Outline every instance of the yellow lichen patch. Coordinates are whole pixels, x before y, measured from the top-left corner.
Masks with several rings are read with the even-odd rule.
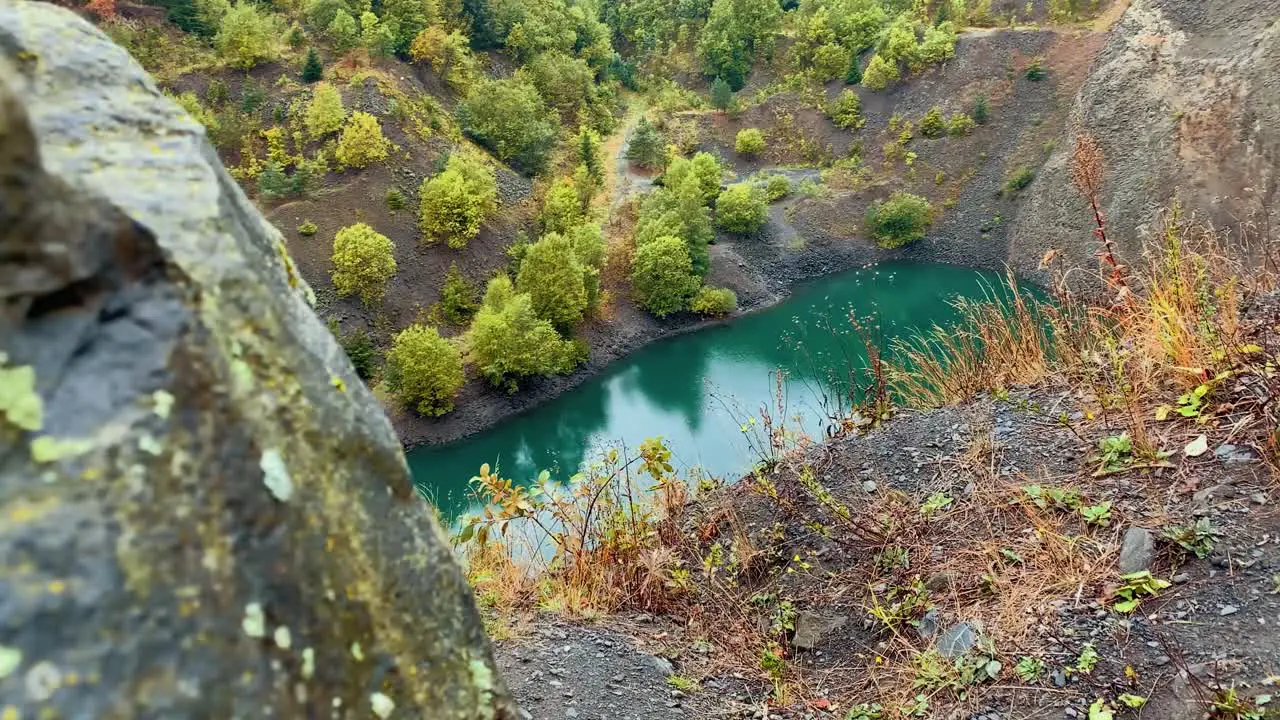
[[[300,278],[293,261],[282,238],[277,238],[275,245],[277,253],[280,258],[286,274],[286,278],[287,282],[291,288],[298,289],[300,282]]]
[[[47,589],[50,594],[57,595],[62,595],[67,590],[67,583],[59,579],[48,582]]]
[[[0,645],[0,679],[3,679],[15,672],[21,664],[22,658],[22,654],[21,650],[17,648]]]
[[[93,449],[95,443],[91,440],[59,438],[51,436],[41,436],[34,439],[31,444],[30,449],[32,460],[38,464],[49,463],[64,459],[81,455]]]
[[[35,390],[35,370],[30,366],[6,367],[7,355],[0,353],[0,415],[4,416],[8,423],[22,430],[37,431],[43,426],[43,402]]]
[[[44,498],[34,502],[18,499],[10,502],[5,512],[6,524],[15,526],[29,523],[39,519],[60,505],[56,498]]]
[[[168,418],[175,401],[174,395],[164,390],[158,390],[152,395],[153,405],[153,409],[156,415],[162,419]]]
[[[340,377],[334,374],[331,378],[331,382],[332,386],[342,393],[346,393],[346,384],[344,380]]]

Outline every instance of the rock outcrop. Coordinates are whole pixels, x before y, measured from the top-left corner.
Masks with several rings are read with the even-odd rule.
[[[1280,0],[1133,0],[1116,26],[1077,97],[1063,141],[1042,170],[1011,231],[1010,259],[1015,268],[1032,274],[1048,248],[1062,249],[1070,263],[1092,267],[1092,217],[1070,180],[1069,160],[1077,134],[1092,133],[1106,157],[1103,201],[1111,238],[1118,243],[1125,262],[1138,262],[1144,241],[1159,235],[1161,210],[1179,199],[1185,211],[1220,226],[1265,232],[1271,230],[1266,216],[1276,202],[1280,151],[1280,85],[1274,71],[1280,64]]]
[[[310,306],[310,290],[295,271],[279,233],[267,224],[220,165],[200,126],[164,97],[141,68],[92,25],[55,6],[20,1],[0,3],[0,715],[6,718],[378,718],[497,719],[515,716],[464,579],[430,508],[416,493],[392,427]]]

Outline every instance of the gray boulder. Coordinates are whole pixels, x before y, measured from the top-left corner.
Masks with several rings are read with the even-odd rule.
[[[0,10],[0,697],[19,717],[101,718],[426,717],[453,720],[514,718],[515,708],[497,671],[467,584],[427,503],[416,493],[390,423],[309,305],[311,293],[293,267],[280,234],[259,215],[221,166],[198,124],[162,95],[144,71],[103,34],[71,13],[43,3],[5,2]]]

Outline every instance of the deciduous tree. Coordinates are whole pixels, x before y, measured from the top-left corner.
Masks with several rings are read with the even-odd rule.
[[[337,88],[327,83],[319,83],[314,88],[311,101],[309,102],[304,115],[304,121],[309,135],[313,138],[319,138],[341,129],[346,118],[346,113],[340,93]]]
[[[686,308],[699,287],[699,279],[693,272],[689,255],[685,242],[677,237],[663,237],[637,247],[632,264],[632,285],[639,305],[656,316],[661,318]]]
[[[442,337],[436,329],[415,323],[396,335],[386,357],[386,380],[388,389],[403,404],[425,416],[439,416],[454,410],[454,399],[464,383],[462,355],[455,343]]]
[[[444,240],[451,248],[463,248],[478,234],[484,221],[496,208],[496,185],[494,171],[481,157],[465,152],[455,152],[449,158],[444,171],[424,181],[420,190],[420,208],[419,223],[424,239],[428,244]]]
[[[749,235],[758,232],[768,218],[767,201],[764,191],[755,184],[743,182],[729,186],[719,197],[716,204],[716,219],[721,228],[729,232],[742,235]]]
[[[577,359],[577,352],[573,343],[560,337],[550,322],[536,316],[530,296],[516,292],[509,278],[502,274],[490,281],[482,306],[476,315],[469,331],[470,356],[475,365],[491,384],[514,391],[520,379],[531,376],[562,374],[572,369]]]
[[[537,316],[550,321],[560,332],[567,334],[582,318],[588,306],[588,295],[584,279],[585,269],[578,257],[572,240],[567,236],[554,232],[545,235],[528,249],[522,261],[516,283],[517,292],[528,293]]]
[[[332,260],[334,267],[332,279],[339,296],[358,294],[366,305],[374,305],[381,302],[385,292],[386,282],[397,272],[397,265],[393,255],[393,244],[389,238],[377,232],[369,224],[360,223],[340,229],[334,238]]]
[[[214,42],[219,54],[235,67],[249,69],[261,61],[274,59],[278,52],[279,28],[275,18],[258,9],[257,5],[241,0],[222,17]]]
[[[391,146],[390,141],[386,139],[376,118],[365,112],[356,111],[351,114],[343,128],[336,151],[336,158],[343,166],[360,168],[387,159]]]
[[[476,86],[465,101],[459,105],[458,114],[463,132],[488,148],[500,159],[527,171],[540,171],[545,165],[549,154],[555,143],[559,130],[558,123],[533,85],[517,77],[486,81]]]

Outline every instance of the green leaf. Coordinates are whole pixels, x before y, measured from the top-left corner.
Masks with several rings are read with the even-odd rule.
[[[1127,693],[1119,695],[1118,699],[1121,703],[1130,708],[1142,708],[1147,702],[1147,698],[1143,696]]]
[[[1119,601],[1114,604],[1113,609],[1117,612],[1126,614],[1135,610],[1140,603],[1140,599],[1134,598],[1134,599]]]
[[[1114,720],[1114,715],[1110,707],[1102,698],[1097,698],[1089,709],[1088,720]]]

